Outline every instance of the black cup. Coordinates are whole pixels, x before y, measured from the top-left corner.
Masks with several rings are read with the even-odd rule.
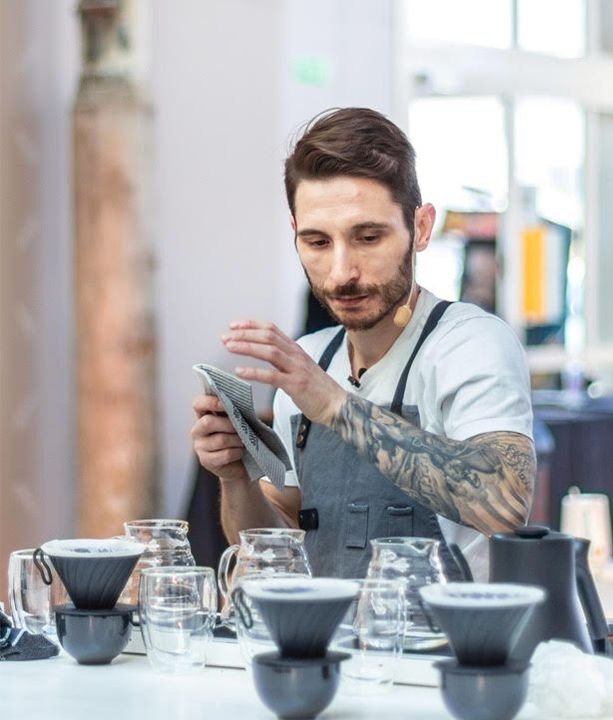
[[[512,720],[524,704],[528,692],[529,664],[519,663],[479,667],[460,665],[456,660],[443,660],[435,663],[441,675],[441,692],[447,710],[458,720]]]
[[[329,652],[325,657],[315,658],[286,658],[275,652],[255,655],[252,662],[252,669],[255,688],[262,702],[280,718],[288,720],[302,718],[314,718],[328,706],[336,694],[340,679],[340,662],[350,657],[347,653]]]
[[[136,606],[118,605],[109,610],[86,610],[78,609],[71,605],[55,607],[57,635],[61,645],[79,664],[90,665],[108,664],[125,648],[130,638],[132,626],[135,624]]]

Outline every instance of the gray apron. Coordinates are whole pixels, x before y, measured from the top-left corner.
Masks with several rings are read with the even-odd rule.
[[[302,494],[302,509],[300,513],[300,525],[306,531],[305,546],[315,576],[365,577],[371,553],[370,540],[380,537],[401,536],[425,537],[439,540],[441,560],[448,579],[461,579],[461,575],[442,534],[436,514],[413,500],[363,458],[336,433],[322,425],[310,422],[304,415],[296,414],[291,417],[294,458]],[[416,346],[401,374],[389,409],[419,427],[420,421],[417,406],[404,406],[403,401],[408,375],[416,355],[450,303],[445,301],[438,303],[432,311],[417,342]],[[326,371],[346,332],[342,328],[324,351],[319,361],[319,366]]]

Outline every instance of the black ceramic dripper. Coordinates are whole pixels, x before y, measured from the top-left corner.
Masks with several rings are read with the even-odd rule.
[[[248,629],[254,625],[250,606],[260,614],[277,647],[279,652],[258,654],[253,657],[252,668],[255,688],[262,702],[282,720],[314,718],[328,706],[337,691],[340,679],[340,663],[349,658],[349,654],[327,651],[330,640],[350,605],[359,592],[359,584],[353,581],[330,578],[276,578],[244,580],[232,594],[239,621]]]
[[[522,636],[534,608],[545,601],[546,593],[538,587],[504,584],[451,583],[426,586],[420,589],[421,597],[427,608],[446,635],[460,666],[501,666],[508,662],[516,645]]]
[[[241,588],[258,610],[280,653],[282,658],[315,658],[325,656],[330,640],[350,605],[359,592],[359,584],[353,581],[330,578],[285,578],[283,579],[256,579],[243,582]],[[240,599],[238,604],[240,613]]]
[[[50,585],[51,573],[46,561],[46,556],[51,562],[76,608],[83,610],[108,610],[114,607],[138,560],[144,551],[145,546],[129,540],[113,539],[73,539],[49,541],[34,551],[34,561],[45,583]]]

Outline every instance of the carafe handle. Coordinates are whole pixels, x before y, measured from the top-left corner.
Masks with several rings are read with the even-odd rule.
[[[230,563],[235,554],[237,554],[240,546],[237,544],[232,544],[223,553],[220,559],[217,576],[218,580],[218,585],[225,602],[228,603],[230,591],[229,588],[230,585],[229,570]]]
[[[608,634],[608,627],[606,619],[595,584],[588,565],[588,553],[590,541],[582,538],[574,538],[576,569],[576,579],[579,596],[586,617],[589,633],[596,653],[606,653]]]

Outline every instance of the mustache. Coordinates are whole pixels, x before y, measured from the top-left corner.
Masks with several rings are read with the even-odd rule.
[[[340,299],[375,294],[379,292],[378,286],[374,285],[361,285],[354,283],[349,283],[324,292],[323,293],[324,297],[331,299]]]

